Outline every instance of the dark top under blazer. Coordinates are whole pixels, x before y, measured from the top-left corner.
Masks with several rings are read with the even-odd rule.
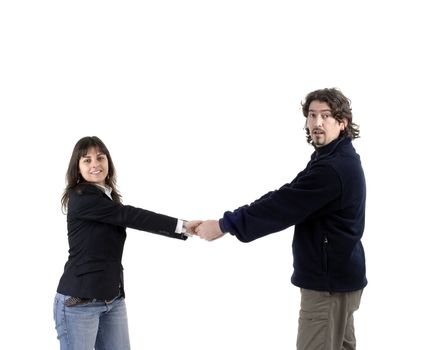
[[[236,236],[241,241],[248,242],[266,235],[295,225],[293,242],[294,270],[291,283],[303,288],[323,291],[344,292],[359,290],[366,286],[367,282],[365,271],[365,257],[361,239],[364,231],[365,215],[365,200],[366,196],[365,179],[359,156],[354,149],[350,138],[340,138],[314,152],[306,168],[290,183],[275,191],[270,192],[251,204],[242,207],[232,212],[226,212],[220,222],[222,230]]]
[[[123,268],[121,262],[127,227],[185,240],[187,237],[183,234],[175,234],[177,219],[164,215],[112,201],[102,190],[95,185],[84,183],[77,186],[70,194],[67,217],[69,249],[69,256],[64,268],[64,272],[60,280],[57,290],[60,294],[84,298],[111,299],[118,295],[120,289],[124,296],[122,272]]]

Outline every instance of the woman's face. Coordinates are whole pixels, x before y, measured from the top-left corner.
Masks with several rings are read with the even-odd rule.
[[[98,149],[94,148],[90,148],[86,155],[82,156],[79,161],[79,170],[83,178],[88,182],[100,185],[105,187],[105,180],[108,174],[108,159],[106,155],[102,153],[100,153]]]

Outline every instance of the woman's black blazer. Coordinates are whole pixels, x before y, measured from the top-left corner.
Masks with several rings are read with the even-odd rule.
[[[64,272],[60,280],[57,290],[61,294],[83,298],[111,299],[118,295],[120,290],[124,296],[122,268],[121,262],[124,244],[126,237],[126,227],[145,231],[183,240],[187,238],[184,234],[175,234],[177,219],[164,215],[112,201],[102,190],[95,185],[84,183],[78,185],[70,194],[67,217],[69,249],[69,256],[64,268]]]

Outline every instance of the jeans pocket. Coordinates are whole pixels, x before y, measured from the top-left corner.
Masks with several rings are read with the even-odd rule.
[[[54,300],[53,311],[53,316],[57,333],[57,338],[60,339],[66,335],[66,331],[65,312],[64,308],[65,308],[63,301],[66,297],[61,294],[57,293]]]

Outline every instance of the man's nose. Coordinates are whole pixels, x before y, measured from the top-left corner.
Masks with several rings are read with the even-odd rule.
[[[315,125],[318,126],[322,126],[323,124],[323,119],[321,115],[317,115],[315,119]]]

